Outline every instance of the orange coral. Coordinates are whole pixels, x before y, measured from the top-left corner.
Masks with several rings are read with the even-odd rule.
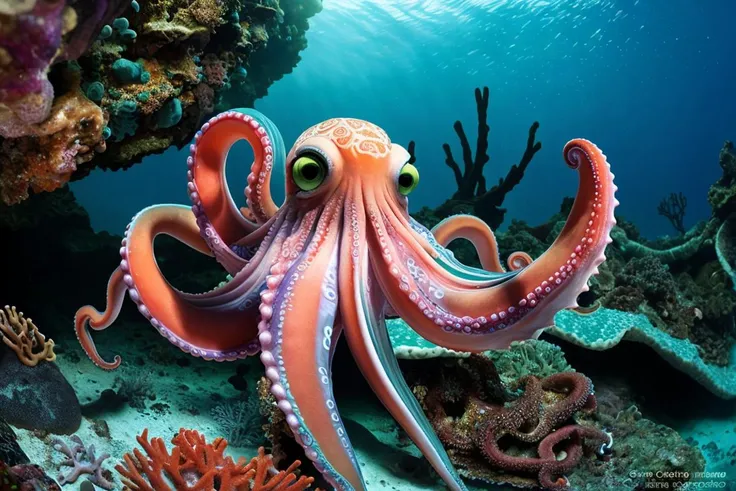
[[[216,490],[225,491],[304,491],[312,484],[313,479],[304,476],[297,478],[294,472],[301,463],[297,459],[286,471],[275,472],[271,456],[266,454],[262,446],[259,450],[258,456],[247,462],[242,458],[237,462],[223,454],[228,444],[224,438],[217,438],[211,444],[207,443],[204,436],[194,430],[180,429],[178,434],[172,439],[174,447],[169,455],[162,438],[152,438],[149,443],[147,429],[136,439],[143,448],[147,456],[135,448],[132,454],[124,455],[124,462],[114,467],[122,476],[125,489],[131,491],[206,491]]]
[[[105,151],[105,142],[102,135],[106,122],[101,108],[87,99],[78,87],[58,98],[54,103],[49,116],[44,122],[27,127],[26,136],[2,141],[0,153],[6,157],[0,166],[0,196],[6,204],[15,204],[27,198],[29,188],[35,192],[52,191],[66,184],[78,165],[90,161],[96,152]]]
[[[42,361],[54,361],[56,356],[53,350],[54,346],[53,340],[47,340],[40,332],[30,318],[26,319],[22,312],[17,312],[15,307],[5,306],[5,310],[0,310],[0,337],[7,346],[15,352],[22,363],[31,367],[35,366]]]

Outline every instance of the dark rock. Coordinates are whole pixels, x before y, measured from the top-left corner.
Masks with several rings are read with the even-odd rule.
[[[29,463],[29,459],[17,443],[17,438],[13,430],[7,422],[0,418],[0,460],[11,466]]]
[[[31,430],[40,430],[58,434],[70,434],[76,432],[81,423],[81,412],[80,405],[74,390],[54,363],[42,362],[34,367],[26,366],[18,360],[16,354],[3,345],[0,346],[0,416],[14,426]]]
[[[11,467],[3,461],[0,461],[0,491],[61,491],[60,487],[53,479],[46,475],[42,468],[36,465],[28,464],[15,465]]]

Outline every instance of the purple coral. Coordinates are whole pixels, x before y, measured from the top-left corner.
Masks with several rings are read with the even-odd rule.
[[[19,126],[41,122],[48,116],[53,99],[53,88],[45,76],[61,44],[62,28],[62,12],[65,6],[65,1],[55,2],[38,2],[30,12],[19,14],[10,21],[9,29],[4,29],[0,41],[0,49],[8,59],[0,78],[0,103],[9,109],[0,119],[0,136],[8,137],[19,136]]]
[[[70,448],[64,441],[59,438],[53,439],[53,447],[68,457],[61,462],[61,466],[65,466],[72,467],[71,472],[66,476],[61,471],[57,479],[62,486],[76,481],[81,475],[86,474],[90,476],[88,480],[99,487],[108,490],[112,490],[114,486],[103,474],[104,471],[102,465],[103,461],[109,458],[109,454],[105,453],[96,458],[94,445],[85,446],[80,437],[72,434],[71,439],[73,444]]]

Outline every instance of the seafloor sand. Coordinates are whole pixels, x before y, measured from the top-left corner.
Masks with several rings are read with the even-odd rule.
[[[129,324],[122,322],[107,331],[94,334],[101,352],[109,360],[115,352],[123,356],[123,366],[112,373],[97,368],[83,355],[74,336],[56,340],[59,347],[58,366],[76,390],[81,403],[85,405],[98,399],[102,391],[114,386],[117,376],[133,378],[147,373],[155,399],[145,399],[145,409],[136,409],[124,404],[116,409],[83,419],[82,425],[77,433],[86,444],[94,443],[98,452],[111,454],[104,467],[112,469],[125,453],[137,446],[135,437],[148,427],[150,436],[162,436],[168,441],[181,427],[202,431],[210,440],[225,433],[212,416],[213,407],[230,401],[256,397],[256,382],[263,372],[258,358],[237,362],[248,364],[246,392],[237,391],[227,380],[236,372],[232,363],[208,362],[186,355],[154,333],[152,328],[139,323]],[[447,489],[430,472],[416,447],[398,440],[397,426],[391,417],[374,401],[350,398],[338,401],[349,434],[354,445],[369,489],[410,491]],[[727,451],[736,447],[736,423],[729,417],[698,418],[696,422],[666,422],[679,430],[684,437],[691,436],[706,456],[709,471],[723,470],[733,474]],[[51,476],[56,477],[63,456],[51,448],[49,438],[41,439],[30,431],[18,430],[19,443],[32,461],[43,466]],[[257,446],[237,447],[230,445],[229,452],[233,457],[254,456]],[[92,419],[105,421],[109,429],[109,439],[95,433]],[[80,480],[64,489],[78,489]],[[498,486],[484,486],[484,489],[505,489]],[[116,489],[123,489],[120,481],[116,480]]]
[[[116,376],[133,377],[142,372],[149,375],[155,399],[145,401],[146,409],[135,409],[126,404],[111,412],[103,412],[94,418],[107,422],[110,439],[97,436],[90,418],[83,418],[82,426],[77,433],[86,444],[94,443],[98,454],[107,453],[111,456],[106,462],[105,468],[112,469],[125,453],[137,446],[135,439],[145,427],[151,436],[162,436],[168,441],[181,427],[202,431],[210,440],[224,433],[212,416],[212,408],[229,400],[256,396],[256,382],[262,373],[262,367],[258,358],[248,359],[248,389],[245,394],[235,390],[227,380],[235,371],[232,364],[203,361],[182,353],[159,336],[140,335],[140,327],[122,324],[94,336],[107,360],[118,352],[123,358],[123,365],[117,371],[109,372],[96,368],[76,346],[76,338],[58,339],[59,353],[56,363],[77,392],[81,404],[87,404],[98,399],[103,390],[113,387]],[[384,411],[366,410],[361,401],[343,401],[341,409],[361,464],[369,489],[399,490],[403,491],[445,489],[435,478],[412,474],[402,469],[416,467],[421,457],[416,447],[410,444],[399,447],[395,422]],[[48,439],[39,439],[32,431],[18,430],[19,443],[33,462],[43,466],[51,476],[56,477],[63,456],[52,448]],[[253,456],[257,447],[235,447],[231,445],[228,453],[234,457]],[[77,489],[81,479],[65,488]],[[122,484],[117,480],[115,489],[122,489]]]

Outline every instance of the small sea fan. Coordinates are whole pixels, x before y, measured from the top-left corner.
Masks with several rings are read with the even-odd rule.
[[[247,446],[257,446],[264,442],[264,433],[262,427],[261,415],[259,409],[259,402],[257,398],[251,398],[247,400],[236,400],[228,401],[221,405],[214,407],[212,411],[212,417],[219,426],[219,429],[231,445],[240,447]]]

